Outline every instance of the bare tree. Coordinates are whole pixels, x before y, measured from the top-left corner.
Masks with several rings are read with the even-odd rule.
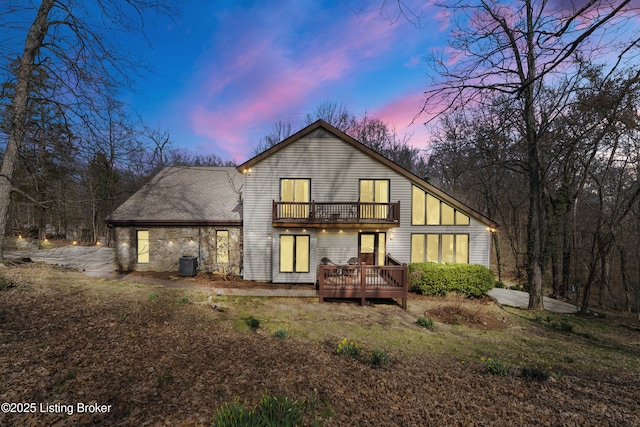
[[[434,114],[462,107],[466,104],[481,105],[493,94],[499,93],[512,99],[522,124],[522,140],[527,168],[529,201],[528,230],[528,269],[529,309],[543,308],[543,284],[542,280],[545,216],[541,156],[540,150],[546,123],[539,109],[540,96],[545,86],[559,74],[571,72],[577,52],[588,59],[595,59],[604,53],[618,52],[620,64],[637,40],[637,33],[622,32],[622,26],[634,16],[630,0],[618,3],[594,0],[577,3],[564,4],[533,0],[505,4],[494,0],[486,0],[472,3],[453,1],[439,5],[452,20],[453,28],[449,40],[454,53],[448,56],[434,56],[432,63],[436,76],[427,92],[423,113]]]
[[[96,111],[96,101],[103,93],[113,93],[114,89],[131,84],[131,76],[140,70],[141,62],[129,59],[117,45],[115,34],[142,30],[142,15],[149,10],[165,13],[173,12],[168,2],[149,0],[130,0],[123,2],[116,0],[98,0],[93,4],[72,0],[42,0],[36,10],[31,6],[18,7],[10,2],[2,12],[6,25],[14,25],[8,18],[19,13],[31,23],[25,30],[24,44],[20,54],[15,79],[15,91],[11,105],[11,119],[8,127],[6,147],[0,171],[0,255],[2,255],[7,224],[7,213],[14,185],[14,175],[20,151],[25,138],[30,90],[35,70],[40,67],[55,81],[56,90],[50,101],[58,103],[65,112],[69,121],[78,120],[90,127],[91,123],[87,113]],[[10,43],[3,43],[3,49],[7,50]],[[14,27],[12,31],[18,31],[22,28]]]

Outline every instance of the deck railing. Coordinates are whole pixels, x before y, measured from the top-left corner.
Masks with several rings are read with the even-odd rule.
[[[358,202],[285,202],[273,201],[273,212],[272,219],[274,223],[282,222],[289,223],[295,222],[304,223],[330,223],[399,223],[400,217],[400,202],[390,203]]]
[[[327,298],[356,298],[361,300],[361,304],[365,305],[367,298],[397,298],[402,299],[402,307],[405,311],[407,307],[407,293],[408,287],[407,264],[378,266],[372,265],[327,265],[321,264],[318,270],[319,298],[321,303]]]

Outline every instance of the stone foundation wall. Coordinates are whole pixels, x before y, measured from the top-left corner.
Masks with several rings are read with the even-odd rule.
[[[114,263],[117,271],[178,271],[179,259],[184,256],[193,256],[198,258],[198,269],[203,271],[237,275],[241,273],[242,267],[242,232],[241,227],[225,227],[197,226],[195,227],[114,227],[113,231],[114,239]],[[149,230],[149,263],[137,263],[137,230]],[[216,231],[229,231],[228,263],[217,263],[217,250]]]

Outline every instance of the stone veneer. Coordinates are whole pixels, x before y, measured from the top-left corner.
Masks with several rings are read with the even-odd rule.
[[[184,256],[194,256],[198,258],[198,269],[203,271],[227,274],[240,274],[242,267],[242,232],[241,227],[187,226],[183,227],[114,227],[113,231],[114,241],[114,263],[117,271],[178,271],[179,259]],[[216,263],[216,231],[224,231],[229,231],[229,263]],[[149,230],[149,263],[137,263],[137,230]]]

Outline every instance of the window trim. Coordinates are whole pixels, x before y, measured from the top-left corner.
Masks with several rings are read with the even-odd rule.
[[[414,184],[412,184],[411,199],[411,226],[445,226],[447,227],[452,226],[470,226],[471,224],[470,215],[435,196],[429,192]],[[416,218],[414,216],[414,188],[424,193],[424,205],[423,210],[424,218],[416,222]],[[429,222],[429,204],[428,202],[430,197],[438,201],[439,202],[438,209],[438,223],[433,223]],[[443,224],[443,205],[450,207],[453,211],[453,224]],[[465,221],[458,222],[459,215],[461,215],[467,220]]]
[[[288,274],[303,274],[311,272],[311,238],[310,234],[283,234],[279,236],[278,248],[279,250],[278,259],[279,257],[279,273]],[[292,261],[293,267],[292,271],[283,271],[282,266],[283,255],[282,252],[282,237],[293,237],[293,244],[292,253],[293,259]],[[298,265],[297,254],[298,238],[307,238],[307,261],[306,270],[297,270]]]
[[[308,200],[300,202],[301,201],[291,201],[297,203],[311,203],[311,178],[298,178],[286,177],[282,177],[279,181],[279,201],[284,202],[282,193],[283,187],[283,181],[288,180],[294,181],[294,200],[296,195],[295,186],[295,181],[308,181]],[[288,202],[290,201],[285,201]]]
[[[150,233],[148,229],[137,229],[136,232],[136,264],[150,264]],[[142,252],[140,248],[141,242],[146,240],[146,253]],[[147,239],[140,239],[140,233],[147,233]],[[146,255],[146,261],[141,261],[141,255]]]
[[[358,184],[358,200],[363,203],[361,194],[362,186],[362,181],[369,181],[373,182],[373,203],[389,203],[390,199],[390,194],[391,190],[390,179],[363,178],[360,178]],[[384,181],[387,183],[387,187],[386,202],[376,202],[376,181]],[[370,203],[369,201],[364,203]]]
[[[229,230],[215,230],[216,240],[216,264],[228,264],[230,259],[230,234]],[[220,259],[220,239],[222,233],[226,233],[226,245],[227,243],[226,252],[226,261]]]
[[[411,233],[410,244],[410,259],[411,263],[418,262],[424,263],[433,261],[427,261],[428,253],[428,236],[438,236],[438,263],[443,263],[442,258],[443,255],[442,250],[442,235],[453,236],[453,247],[452,251],[454,259],[452,263],[459,264],[469,264],[470,256],[470,233],[451,233],[443,232],[441,233]],[[413,246],[414,236],[423,236],[422,249],[423,259],[420,261],[414,261],[414,248]],[[458,236],[466,236],[466,259],[463,263],[457,259],[458,255]]]

